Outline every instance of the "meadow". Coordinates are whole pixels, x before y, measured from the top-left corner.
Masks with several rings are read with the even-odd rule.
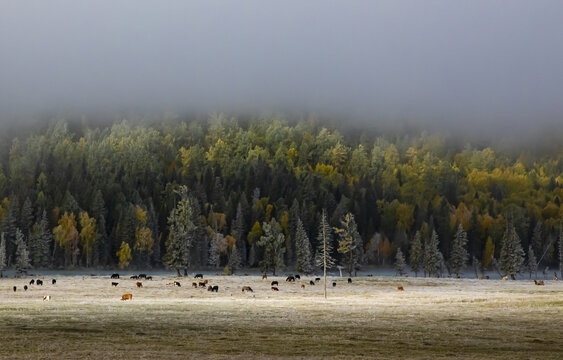
[[[66,275],[60,273],[33,277],[44,279],[44,286],[29,285],[30,278],[0,278],[0,359],[169,359],[188,358],[209,359],[294,358],[340,359],[347,358],[398,358],[525,359],[561,359],[563,355],[563,281],[545,281],[545,286],[535,286],[532,280],[505,281],[468,279],[404,278],[388,276],[356,277],[351,284],[341,277],[329,277],[328,298],[324,299],[322,281],[311,287],[308,276],[289,284],[284,277],[236,276],[203,275],[211,285],[219,285],[219,293],[192,287],[193,276],[180,278],[165,274],[154,275],[152,280],[141,280],[143,287],[137,288],[135,282],[123,273],[120,280],[111,280],[108,274],[97,276]],[[133,293],[133,301],[121,301],[121,294]],[[279,281],[279,291],[271,291],[270,282]],[[242,293],[241,286],[252,286],[254,293]],[[167,286],[172,281],[180,281],[181,287]],[[51,301],[42,301],[45,295],[51,295]],[[120,282],[117,287],[110,286],[112,281]],[[56,285],[51,284],[51,278],[56,278]],[[405,291],[398,291],[397,286],[403,286]],[[24,291],[24,283],[30,288]]]

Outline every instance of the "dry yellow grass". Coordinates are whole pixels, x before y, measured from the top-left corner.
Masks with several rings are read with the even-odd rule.
[[[322,284],[310,287],[309,278],[286,284],[284,276],[263,280],[258,276],[206,276],[210,285],[219,285],[219,294],[190,287],[194,279],[157,276],[151,281],[141,280],[144,288],[137,288],[134,279],[112,280],[108,277],[57,276],[57,285],[51,285],[49,277],[43,286],[33,286],[25,293],[22,288],[30,279],[0,279],[0,357],[8,359],[175,359],[193,357],[204,359],[241,358],[433,358],[504,359],[526,358],[559,359],[563,358],[563,281],[547,281],[543,288],[530,281],[469,280],[378,277],[355,278],[352,285],[337,277],[335,289],[329,284],[327,301],[322,297]],[[271,280],[279,280],[279,292],[270,291]],[[121,294],[133,293],[133,301],[121,301]],[[242,285],[250,285],[255,293],[242,293]],[[165,286],[175,280],[181,281],[182,287]],[[43,295],[51,295],[51,302],[42,302]],[[111,287],[111,281],[119,281],[118,287]],[[11,290],[14,285],[19,286],[16,294]],[[396,290],[400,284],[405,291]]]

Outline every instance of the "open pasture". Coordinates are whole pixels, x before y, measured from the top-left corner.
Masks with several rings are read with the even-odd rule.
[[[544,286],[535,286],[532,280],[515,281],[455,279],[377,277],[358,277],[349,285],[345,278],[328,278],[328,299],[324,300],[322,281],[311,287],[309,282],[315,277],[304,277],[294,283],[285,282],[285,277],[237,276],[203,276],[212,285],[219,285],[218,293],[192,287],[192,283],[202,281],[193,277],[153,276],[153,280],[136,280],[123,276],[118,280],[105,276],[58,276],[36,277],[44,280],[44,286],[29,285],[30,278],[0,278],[0,358],[13,359],[156,359],[199,358],[203,359],[274,358],[458,358],[475,359],[526,358],[561,359],[563,355],[563,281],[546,281]],[[121,295],[133,293],[133,301],[121,301]],[[279,282],[279,291],[271,291],[271,283],[274,279]],[[250,286],[254,292],[241,292],[242,286]],[[181,287],[166,285],[179,280]],[[51,301],[42,301],[45,295],[51,295]],[[136,281],[142,282],[142,288],[137,288]],[[30,288],[26,291],[22,290],[25,283]],[[51,284],[51,278],[56,278],[56,285]],[[397,286],[403,286],[405,291],[398,291]],[[111,281],[120,283],[112,287]]]

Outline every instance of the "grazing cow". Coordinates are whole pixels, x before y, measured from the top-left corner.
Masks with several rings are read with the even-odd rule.
[[[315,285],[315,282],[311,280],[309,283],[312,287],[313,286]]]
[[[319,282],[321,279],[322,278],[319,277],[315,278],[315,282]]]
[[[35,280],[33,278],[29,283],[30,285],[34,285],[35,284]]]
[[[214,292],[218,292],[218,285],[214,285],[216,286],[213,286],[211,291]]]
[[[147,275],[145,274],[139,274],[138,277],[140,279],[146,279]]]
[[[41,285],[43,285],[43,281],[41,280],[36,280],[36,284],[39,285],[43,286]]]
[[[210,293],[212,291],[212,287],[210,284],[207,289]]]
[[[556,272],[554,272],[554,275],[553,280],[555,281],[559,280],[558,279]]]
[[[139,288],[142,288],[143,286],[142,282],[136,282],[136,286]]]
[[[196,288],[198,287],[197,283],[193,282],[192,285],[195,289]]]
[[[204,282],[203,283],[207,285],[208,284],[208,280],[206,279],[202,281]]]
[[[489,279],[491,278],[487,275],[487,276],[484,278],[488,280]]]
[[[16,292],[17,288],[16,286],[13,286],[13,291]]]
[[[352,283],[352,279],[351,278],[347,278],[349,279],[347,280],[349,284]]]
[[[246,292],[245,291],[249,292],[253,292],[252,288],[249,286],[243,286],[242,288],[242,292]]]
[[[27,285],[24,285],[24,291],[27,291],[28,288]]]
[[[56,279],[52,279],[52,285],[55,285],[56,283]]]
[[[336,282],[333,282],[332,285],[334,287],[336,287]]]
[[[398,286],[397,289],[399,291],[404,291],[404,290],[403,286]]]
[[[130,294],[123,294],[121,300],[123,301],[128,300],[132,300],[132,294],[128,293]]]
[[[479,280],[482,280],[483,278],[482,274],[481,276],[480,274],[478,277]]]
[[[286,279],[286,282],[295,282],[295,277],[290,275],[290,277],[289,275]]]
[[[43,297],[43,301],[49,301],[51,300],[51,296],[49,295],[47,295]]]
[[[119,282],[112,282],[111,285],[115,287],[117,287],[118,283]]]
[[[131,277],[130,275],[130,279],[138,279],[138,276],[136,275],[132,275]]]
[[[262,277],[262,279],[267,279],[267,274],[263,274]]]
[[[153,279],[152,276],[146,276],[146,280],[152,280]]]
[[[181,286],[180,282],[176,281],[174,281],[174,286],[176,286],[181,287]]]
[[[539,280],[539,281],[534,280],[534,283],[537,285],[542,286],[544,285],[544,281],[543,280]]]
[[[301,280],[299,279],[301,279],[299,274],[296,274],[294,275],[295,279]]]
[[[111,275],[111,279],[119,279],[120,277],[118,273],[115,273]]]
[[[203,280],[203,274],[197,274],[193,277],[196,278],[202,278]]]
[[[502,279],[504,281],[508,279],[508,277],[507,276],[503,276]]]
[[[301,288],[304,289],[305,289],[305,285],[303,284],[301,284]]]
[[[272,286],[271,289],[273,291],[279,291],[278,287]]]
[[[272,281],[271,284],[271,286],[275,286],[279,285],[278,281]]]
[[[460,279],[461,278],[459,274],[458,276],[457,274],[456,279]]]
[[[206,287],[206,283],[204,282],[200,282],[198,283],[199,287],[205,288]]]

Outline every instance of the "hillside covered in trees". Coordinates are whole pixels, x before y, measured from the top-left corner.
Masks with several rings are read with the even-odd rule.
[[[319,234],[325,231],[330,242],[330,264],[345,266],[349,272],[365,264],[390,265],[403,257],[410,264],[422,249],[434,249],[438,261],[447,267],[440,272],[458,273],[460,267],[472,264],[481,271],[492,269],[497,259],[516,254],[527,259],[514,270],[522,272],[532,258],[551,268],[559,266],[563,191],[563,148],[547,153],[532,153],[516,147],[510,151],[496,149],[493,143],[472,145],[469,140],[424,133],[396,135],[373,132],[358,133],[335,128],[314,119],[292,122],[279,117],[249,120],[239,120],[216,114],[207,120],[156,122],[150,125],[133,121],[122,121],[112,124],[58,121],[43,129],[23,131],[2,144],[0,158],[0,221],[3,238],[0,250],[0,268],[27,268],[115,267],[189,269],[212,267],[231,273],[243,267],[256,267],[269,272],[286,268],[309,272],[318,266]],[[503,255],[503,237],[518,239],[517,249]],[[428,268],[429,275],[439,270]],[[468,252],[459,252],[460,245]]]

